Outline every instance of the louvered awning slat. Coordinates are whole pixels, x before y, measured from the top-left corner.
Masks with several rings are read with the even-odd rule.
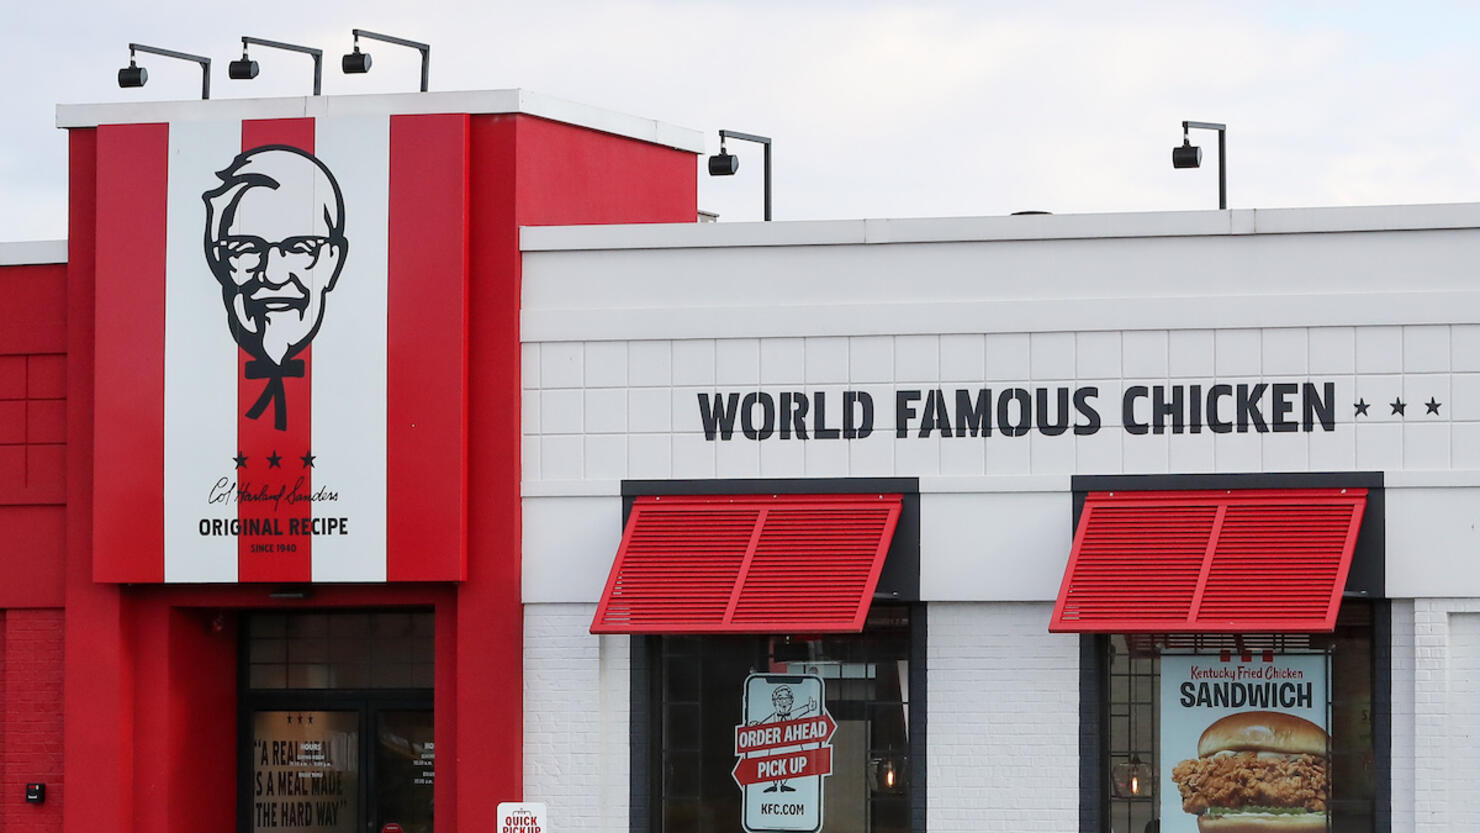
[[[1156,633],[1253,630],[1295,632],[1332,631],[1366,503],[1366,489],[1293,489],[1203,492],[1102,492],[1087,497],[1050,627],[1050,631]]]
[[[637,498],[591,629],[593,633],[854,632],[861,630],[901,511],[901,495],[776,495]]]

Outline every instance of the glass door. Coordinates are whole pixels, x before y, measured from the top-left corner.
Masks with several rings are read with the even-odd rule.
[[[252,831],[284,833],[355,833],[361,793],[360,729],[361,717],[359,711],[325,710],[263,710],[253,713],[252,762]]]
[[[376,739],[373,774],[375,781],[371,830],[379,831],[394,823],[405,833],[432,833],[435,756],[432,710],[405,710],[384,709],[375,713]]]
[[[243,632],[239,701],[238,833],[381,833],[386,830],[420,833],[432,832],[435,770],[432,614],[419,611],[249,613]]]

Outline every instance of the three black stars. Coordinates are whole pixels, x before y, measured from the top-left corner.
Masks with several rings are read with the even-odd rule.
[[[282,457],[275,449],[271,454],[265,457],[268,468],[281,468]],[[303,468],[314,468],[317,455],[313,455],[309,450],[299,457]],[[239,450],[237,455],[232,458],[237,469],[247,468],[249,457]]]
[[[1366,402],[1365,398],[1360,398],[1357,402],[1353,403],[1354,411],[1354,417],[1369,416],[1368,410],[1373,403]],[[1403,402],[1400,397],[1395,397],[1394,402],[1388,403],[1391,410],[1391,415],[1406,416],[1407,403]],[[1443,403],[1437,401],[1436,397],[1431,396],[1428,402],[1424,403],[1427,415],[1439,415]]]

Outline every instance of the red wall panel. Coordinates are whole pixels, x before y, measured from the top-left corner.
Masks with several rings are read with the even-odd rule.
[[[0,307],[0,355],[35,353],[61,353],[65,348],[67,329],[66,306],[66,264],[0,266],[0,296],[6,300]]]
[[[517,221],[519,225],[679,222],[694,222],[697,218],[697,167],[694,154],[535,117],[518,116]]]
[[[62,650],[64,618],[60,609],[4,610],[0,630],[0,726],[0,829],[13,833],[50,833],[61,829],[63,800]],[[26,783],[41,782],[47,785],[47,801],[42,804],[27,804],[24,799]]]
[[[63,570],[65,531],[65,510],[60,506],[0,506],[0,541],[5,542],[6,556],[0,558],[0,608],[45,607],[59,607],[63,602]]]

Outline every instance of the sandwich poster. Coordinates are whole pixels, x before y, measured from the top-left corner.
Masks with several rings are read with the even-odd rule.
[[[1327,802],[1329,797],[1328,660],[1324,655],[1275,655],[1267,662],[1256,654],[1250,662],[1205,655],[1164,655],[1161,660],[1160,830],[1164,833],[1240,833],[1254,830],[1284,833],[1324,833],[1328,828]]]

